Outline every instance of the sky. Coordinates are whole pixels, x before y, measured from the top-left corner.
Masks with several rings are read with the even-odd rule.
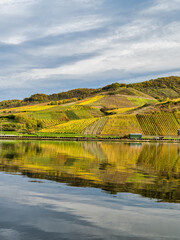
[[[0,0],[0,100],[13,99],[22,99],[36,93],[43,93],[50,94],[77,88],[98,88],[114,82],[125,83],[132,83],[167,76],[180,76],[180,0]]]

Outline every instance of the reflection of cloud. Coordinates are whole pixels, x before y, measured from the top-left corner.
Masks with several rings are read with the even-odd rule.
[[[121,236],[138,237],[138,239],[161,238],[166,239],[175,239],[178,234],[178,220],[177,222],[178,214],[178,205],[171,205],[172,209],[169,209],[169,204],[163,203],[158,207],[156,202],[148,199],[140,198],[139,196],[130,194],[121,194],[114,198],[110,195],[102,194],[98,190],[74,188],[51,182],[45,181],[40,187],[39,184],[22,181],[22,176],[12,176],[10,180],[6,180],[10,177],[6,174],[1,182],[0,191],[1,189],[1,201],[2,201],[18,210],[23,208],[16,224],[22,225],[24,230],[31,229],[38,232],[66,234],[70,235],[73,233],[82,236],[86,236],[94,234],[95,238],[110,239],[110,236]],[[13,233],[16,238],[18,232],[4,229],[0,232],[0,236],[7,236],[10,240]]]
[[[15,230],[11,229],[7,229],[1,228],[0,231],[0,239],[6,240],[10,240],[14,239],[12,240],[17,240],[21,239],[21,234],[19,233]]]

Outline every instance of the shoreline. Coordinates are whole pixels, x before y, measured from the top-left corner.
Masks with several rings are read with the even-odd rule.
[[[131,139],[113,138],[110,137],[106,138],[99,138],[81,137],[52,137],[46,136],[48,137],[42,136],[9,136],[3,135],[5,136],[0,136],[0,140],[42,140],[65,141],[100,141],[123,142],[135,142],[139,143],[146,142],[159,142],[164,143],[162,142],[176,143],[180,143],[180,139],[153,139],[148,138],[142,139]]]

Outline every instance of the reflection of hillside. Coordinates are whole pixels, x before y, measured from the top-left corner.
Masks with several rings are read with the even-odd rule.
[[[180,157],[178,153],[178,148],[177,144],[159,144],[161,145],[153,144],[147,144],[143,146],[141,153],[138,160],[138,164],[142,167],[151,168],[156,171],[158,171],[158,173],[163,175],[168,174],[173,175],[171,174],[180,173]]]
[[[87,141],[84,145],[85,150],[90,153],[94,156],[95,156],[95,158],[100,160],[101,162],[104,159],[106,159],[106,156],[103,150],[102,151],[101,143],[99,142],[88,142],[87,144]]]
[[[147,197],[161,198],[167,201],[176,201],[180,198],[178,189],[179,183],[180,161],[178,155],[178,146],[174,144],[155,145],[151,144],[141,144],[89,142],[3,142],[0,146],[1,150],[0,169],[7,172],[20,172],[30,177],[44,178],[67,183],[76,186],[87,186],[98,187],[110,192],[115,193],[120,191],[127,192],[139,193]]]
[[[141,145],[132,145],[125,143],[120,144],[118,143],[102,143],[101,146],[107,158],[107,161],[112,164],[116,166],[117,168],[120,167],[120,168],[135,167],[137,161],[140,153],[141,151]]]

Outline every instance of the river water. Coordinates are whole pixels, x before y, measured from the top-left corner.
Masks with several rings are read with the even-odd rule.
[[[126,240],[143,239],[147,240],[154,239],[176,240],[180,238],[180,145],[176,144],[130,143],[90,142],[47,142],[13,141],[1,141],[0,147],[0,240],[19,240],[90,239],[118,239]]]

